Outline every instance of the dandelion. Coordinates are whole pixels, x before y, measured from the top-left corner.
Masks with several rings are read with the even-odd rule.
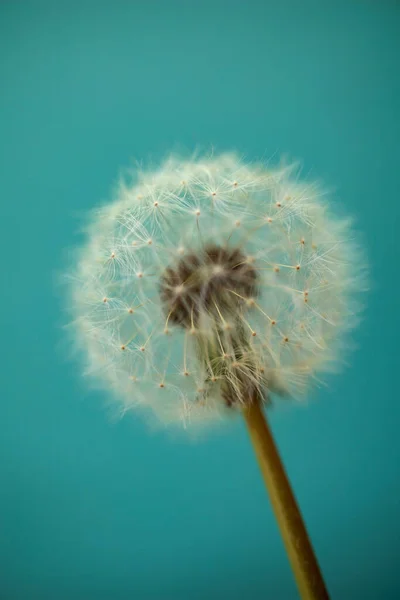
[[[171,157],[154,172],[138,171],[133,183],[120,182],[114,202],[95,213],[88,228],[86,245],[80,249],[71,281],[71,303],[75,336],[84,353],[87,373],[99,380],[114,394],[124,414],[131,409],[148,408],[161,423],[181,425],[186,431],[222,421],[225,416],[244,414],[263,470],[267,453],[277,463],[264,441],[271,438],[260,409],[276,395],[301,399],[319,380],[321,374],[339,365],[348,332],[357,324],[357,297],[362,285],[363,265],[350,220],[336,217],[319,186],[299,179],[295,166],[271,168],[261,165],[246,165],[233,153],[184,161]],[[296,573],[296,551],[288,550]],[[309,546],[301,548],[311,561]],[[268,486],[273,485],[269,476],[264,473]]]

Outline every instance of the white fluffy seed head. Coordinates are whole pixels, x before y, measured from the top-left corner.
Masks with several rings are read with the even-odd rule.
[[[121,182],[115,200],[95,213],[89,225],[85,245],[79,251],[73,273],[69,274],[73,334],[85,358],[85,372],[104,384],[119,401],[123,414],[133,408],[147,407],[165,424],[179,423],[186,428],[197,423],[210,424],[238,410],[254,397],[267,401],[274,392],[301,399],[321,373],[339,364],[347,331],[356,325],[358,308],[357,297],[362,288],[365,266],[349,220],[337,217],[323,198],[321,187],[298,180],[295,167],[270,169],[262,165],[245,165],[234,153],[183,161],[170,157],[156,172],[138,172],[134,183]]]

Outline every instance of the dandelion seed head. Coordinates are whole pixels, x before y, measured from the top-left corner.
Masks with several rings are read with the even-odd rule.
[[[323,373],[339,365],[348,332],[358,323],[359,293],[363,291],[365,266],[350,220],[336,215],[319,185],[301,181],[295,168],[245,164],[234,153],[183,161],[171,156],[155,171],[137,171],[132,182],[121,181],[113,202],[94,213],[88,227],[85,245],[81,248],[69,278],[73,336],[85,359],[85,373],[108,389],[120,403],[124,414],[132,409],[146,409],[162,423],[181,425],[186,429],[223,420],[254,400],[269,402],[275,394],[302,399]]]

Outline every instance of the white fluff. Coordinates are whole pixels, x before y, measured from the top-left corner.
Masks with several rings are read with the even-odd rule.
[[[242,368],[262,386],[267,397],[272,392],[302,398],[321,373],[340,363],[347,331],[355,325],[358,308],[357,297],[362,288],[365,265],[354,237],[350,220],[336,217],[327,203],[320,186],[298,180],[295,167],[270,168],[263,165],[246,165],[233,153],[185,161],[171,157],[155,172],[137,171],[133,183],[120,181],[115,201],[92,214],[85,245],[78,251],[72,273],[68,275],[73,336],[85,359],[85,372],[111,391],[123,412],[146,406],[164,423],[179,423],[186,427],[199,423],[211,423],[237,410],[225,406],[219,395],[220,372],[217,359],[199,361],[196,351],[196,333],[170,323],[161,302],[159,290],[160,278],[166,267],[188,252],[199,252],[207,242],[240,247],[259,275],[259,294],[254,299],[246,300],[244,309],[232,317],[233,328],[239,323],[248,336]],[[200,328],[202,336],[213,333],[215,315],[204,314]],[[221,345],[221,362],[225,343]]]

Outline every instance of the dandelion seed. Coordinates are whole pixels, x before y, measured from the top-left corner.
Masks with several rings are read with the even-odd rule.
[[[251,398],[268,399],[276,392],[296,397],[304,395],[323,371],[340,360],[347,333],[353,326],[362,279],[361,255],[348,220],[337,218],[315,185],[301,182],[291,168],[274,169],[261,165],[245,165],[234,155],[228,154],[184,162],[171,158],[155,172],[139,172],[136,184],[122,184],[119,196],[95,216],[71,281],[71,304],[73,308],[73,328],[86,357],[86,371],[101,379],[124,405],[124,411],[133,406],[147,404],[160,420],[182,425],[182,413],[191,417],[183,420],[188,430],[204,416],[204,423],[209,424],[226,410],[240,412]],[[123,383],[134,378],[136,392]],[[136,337],[144,341],[130,343]]]

